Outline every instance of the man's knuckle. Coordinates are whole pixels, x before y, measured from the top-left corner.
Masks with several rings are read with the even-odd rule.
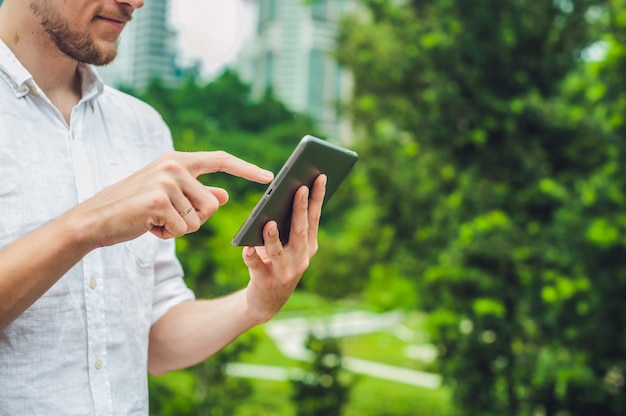
[[[234,157],[229,153],[225,151],[221,150],[212,151],[213,155],[214,161],[215,166],[218,171],[225,171],[233,163]]]
[[[310,212],[310,222],[313,223],[319,223],[319,222],[321,218],[321,213],[319,212]]]
[[[162,170],[168,173],[168,174],[177,175],[184,171],[184,167],[182,165],[178,160],[168,159],[169,160],[164,160],[161,165]]]
[[[166,208],[170,205],[170,201],[169,197],[165,194],[161,192],[154,192],[150,197],[148,205],[150,209],[158,210],[162,210]]]
[[[195,232],[199,230],[202,224],[198,219],[194,219],[190,221],[188,229],[188,233]]]
[[[230,155],[226,151],[222,150],[215,150],[217,151],[213,151],[213,153],[216,159],[227,159]]]
[[[307,270],[310,265],[310,259],[308,258],[304,258],[299,262],[298,267],[298,274],[300,274]]]
[[[168,175],[161,175],[158,179],[159,186],[163,189],[169,194],[170,193],[178,190],[179,186],[175,179],[172,176]]]
[[[216,213],[219,208],[219,204],[216,200],[212,199],[209,199],[209,200],[201,204],[199,205],[201,206],[196,207],[198,214],[201,218],[208,218],[214,214]]]
[[[179,156],[180,152],[174,151],[167,151],[159,157],[155,163],[158,169],[158,170],[170,173],[177,173],[184,169],[181,159]]]
[[[277,247],[271,250],[270,249],[269,255],[274,258],[280,258],[282,257],[284,253],[282,248],[281,247]]]

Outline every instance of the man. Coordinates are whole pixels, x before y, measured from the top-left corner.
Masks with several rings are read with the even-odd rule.
[[[317,249],[317,232],[326,179],[322,174],[310,191],[304,186],[296,193],[290,243],[284,247],[279,242],[276,223],[270,222],[264,228],[265,247],[244,247],[243,258],[251,279],[246,289],[216,300],[196,300],[183,281],[181,268],[175,257],[173,238],[195,231],[229,198],[225,190],[202,185],[196,178],[202,174],[221,171],[264,184],[272,180],[272,174],[223,152],[180,153],[172,151],[169,131],[153,109],[135,99],[103,85],[88,64],[103,65],[115,59],[118,35],[144,0],[5,0],[0,10],[0,415],[106,415],[147,414],[146,368],[155,375],[201,362],[248,329],[273,317],[289,297]]]

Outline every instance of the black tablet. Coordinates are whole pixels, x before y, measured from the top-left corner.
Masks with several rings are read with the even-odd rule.
[[[301,185],[307,185],[310,189],[316,178],[322,173],[327,176],[327,182],[324,203],[325,205],[359,158],[356,152],[312,136],[307,135],[300,142],[267,189],[262,197],[233,239],[232,244],[236,246],[261,246],[264,242],[262,232],[264,225],[271,220],[275,220],[278,225],[280,239],[283,245],[288,244],[291,225],[291,219],[294,195]]]

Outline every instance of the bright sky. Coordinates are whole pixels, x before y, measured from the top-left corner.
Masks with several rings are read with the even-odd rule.
[[[173,23],[179,33],[182,56],[184,60],[201,59],[205,75],[217,72],[226,63],[234,59],[241,46],[243,40],[248,37],[253,27],[254,17],[250,5],[243,0],[172,0]]]

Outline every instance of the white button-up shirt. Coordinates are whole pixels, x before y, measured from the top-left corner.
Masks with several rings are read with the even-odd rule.
[[[91,252],[16,320],[0,333],[0,415],[146,415],[148,411],[147,382],[147,346],[150,327],[174,305],[194,298],[182,279],[182,269],[176,258],[173,240],[163,241],[148,233],[135,240]],[[172,147],[170,132],[159,115],[150,107],[136,99],[104,86],[91,67],[80,65],[83,97],[73,109],[70,126],[5,44],[0,41],[0,248],[55,218],[100,190],[139,169]]]

